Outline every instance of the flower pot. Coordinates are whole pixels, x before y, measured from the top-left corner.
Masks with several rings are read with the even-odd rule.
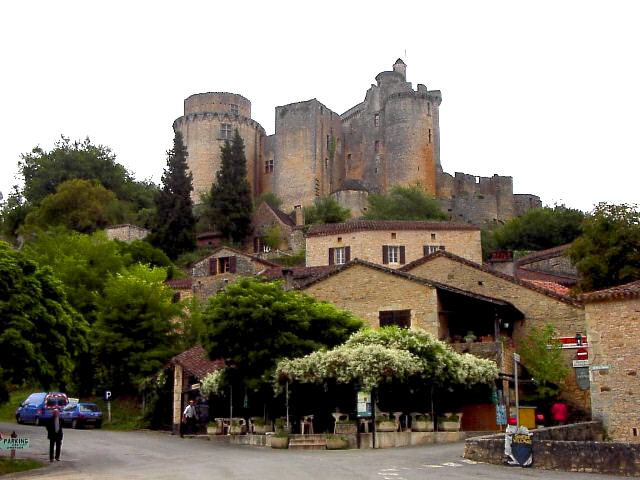
[[[394,432],[397,430],[397,426],[395,421],[391,420],[384,420],[376,423],[376,430],[380,432]]]
[[[433,420],[429,419],[430,420],[415,420],[412,424],[412,430],[414,431],[425,432],[429,431],[429,432],[434,430],[434,425]]]
[[[275,436],[271,436],[271,448],[282,449],[287,449],[289,445],[289,437],[287,436],[281,436],[273,435]]]
[[[335,437],[331,438],[326,438],[326,448],[330,450],[346,449],[350,446],[348,440],[344,437]]]
[[[266,434],[266,433],[271,431],[271,429],[270,425],[254,425],[253,428],[253,433],[256,434]]]

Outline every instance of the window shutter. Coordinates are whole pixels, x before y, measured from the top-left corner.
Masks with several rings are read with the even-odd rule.
[[[334,265],[334,248],[329,248],[329,265]]]
[[[210,259],[209,260],[209,274],[212,275],[216,275],[217,273],[217,258],[212,258]]]
[[[236,273],[237,264],[237,260],[236,256],[231,256],[229,259],[229,272],[232,273]]]
[[[427,245],[423,246],[423,256],[427,256],[429,254],[429,250]]]
[[[388,247],[387,245],[383,245],[382,248],[382,260],[383,264],[387,264],[389,263],[388,254]]]
[[[400,264],[404,264],[405,262],[405,246],[401,246],[399,247],[400,253]]]
[[[345,263],[350,261],[350,246],[346,246],[345,249]]]

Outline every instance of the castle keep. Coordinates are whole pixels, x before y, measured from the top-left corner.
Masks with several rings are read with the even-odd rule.
[[[379,73],[361,102],[342,114],[337,114],[315,99],[277,107],[275,113],[275,134],[267,136],[263,127],[251,118],[251,102],[243,96],[231,93],[205,93],[192,95],[184,101],[184,115],[174,121],[173,129],[182,133],[189,154],[188,165],[193,177],[193,201],[199,204],[201,195],[209,191],[220,164],[220,148],[225,140],[230,140],[236,128],[244,140],[248,177],[254,197],[270,191],[283,200],[282,210],[291,211],[297,205],[310,206],[317,197],[332,196],[358,216],[366,206],[368,193],[385,193],[394,185],[409,186],[419,184],[425,192],[437,198],[452,220],[469,222],[478,225],[488,222],[508,220],[542,204],[538,196],[530,195],[513,195],[513,178],[495,175],[488,178],[459,173],[454,176],[443,172],[440,161],[439,110],[442,98],[439,90],[429,90],[420,83],[415,91],[406,79],[406,64],[399,58],[391,70]]]

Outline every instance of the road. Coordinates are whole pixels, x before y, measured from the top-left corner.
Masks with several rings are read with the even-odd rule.
[[[561,480],[612,480],[618,476],[560,472],[470,462],[462,458],[463,443],[379,450],[309,451],[277,450],[263,447],[229,445],[224,441],[182,438],[163,432],[142,431],[130,432],[116,432],[105,430],[76,430],[66,429],[60,462],[49,463],[46,430],[42,427],[0,423],[0,432],[14,431],[30,439],[31,449],[18,452],[18,456],[28,456],[45,462],[44,468],[1,477],[2,479],[103,480],[128,479],[181,480],[220,479],[229,480],[260,479],[271,480],[328,479],[368,480],[372,479],[413,480],[429,478],[463,480],[533,480],[538,479]],[[8,455],[5,450],[0,455]]]

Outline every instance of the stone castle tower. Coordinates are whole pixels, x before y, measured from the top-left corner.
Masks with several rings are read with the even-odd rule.
[[[264,129],[251,118],[251,105],[248,99],[234,93],[206,93],[193,95],[185,100],[184,115],[174,121],[174,130],[182,132],[189,154],[188,165],[193,175],[194,202],[199,204],[201,194],[209,191],[220,164],[220,148],[226,139],[231,139],[236,128],[244,140],[248,175],[254,197],[264,192],[272,192],[283,200],[282,210],[289,211],[298,205],[312,205],[315,198],[331,195],[358,216],[366,206],[368,193],[384,193],[394,185],[410,186],[418,184],[429,194],[436,197],[451,219],[477,224],[507,220],[529,209],[541,206],[540,199],[533,195],[514,195],[512,178],[495,175],[487,178],[458,173],[454,177],[443,172],[440,161],[439,109],[442,99],[440,91],[428,89],[420,83],[415,91],[406,79],[406,64],[398,58],[391,71],[380,72],[366,94],[364,101],[340,115],[332,111],[316,99],[275,107],[275,134],[267,136]]]

